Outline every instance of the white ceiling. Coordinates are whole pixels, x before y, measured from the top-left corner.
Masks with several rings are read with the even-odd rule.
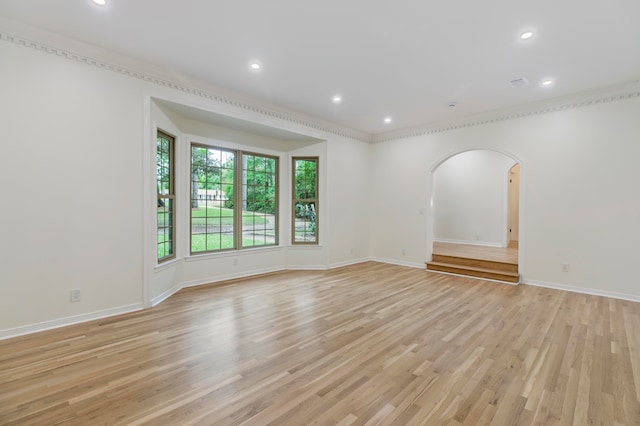
[[[221,86],[238,94],[374,135],[384,132],[452,119],[640,80],[640,0],[438,0],[320,0],[228,0],[108,0],[108,6],[96,6],[89,0],[0,0],[0,16],[35,26],[148,62],[164,73],[198,82]],[[512,88],[508,81],[524,77],[531,83],[521,88]],[[249,62],[259,60],[263,67],[259,72],[249,70]],[[528,29],[535,33],[530,40],[521,40],[518,36]],[[554,79],[553,86],[540,87],[542,79]],[[340,105],[331,103],[334,94],[344,97]],[[394,118],[390,125],[383,122],[385,115]]]

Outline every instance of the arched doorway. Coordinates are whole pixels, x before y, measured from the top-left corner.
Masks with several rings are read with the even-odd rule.
[[[426,268],[433,271],[472,276],[488,279],[515,283],[519,282],[520,198],[520,163],[512,155],[491,149],[473,149],[451,154],[435,164],[431,170],[432,182],[431,205],[432,212],[431,247],[431,259]]]

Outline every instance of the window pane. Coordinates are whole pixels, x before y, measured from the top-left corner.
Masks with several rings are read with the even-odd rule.
[[[244,154],[243,159],[242,216],[242,247],[251,247],[277,244],[275,228],[277,221],[276,211],[277,189],[277,175],[276,159],[254,154]]]
[[[231,152],[217,148],[192,145],[191,154],[191,253],[197,253],[215,251],[233,248],[234,208],[233,204],[235,155]]]
[[[158,259],[164,258],[173,254],[173,222],[172,218],[173,204],[173,200],[168,198],[158,198],[157,223],[158,223],[157,234],[157,251]]]
[[[295,205],[294,242],[316,242],[316,215],[315,202],[298,202]]]
[[[156,149],[156,168],[157,190],[157,260],[160,262],[175,256],[174,248],[175,233],[174,222],[174,203],[173,172],[174,166],[173,161],[174,139],[158,130]]]
[[[317,225],[317,185],[318,179],[317,172],[318,158],[304,159],[293,159],[293,173],[294,177],[293,188],[293,243],[302,243],[317,244],[318,240]]]
[[[223,149],[193,144],[191,151],[191,253],[199,253],[277,244],[277,159],[256,154],[245,154],[238,151],[241,161],[236,162],[236,152]],[[236,177],[241,185],[236,187]],[[235,166],[241,166],[238,171]]]
[[[295,165],[295,197],[299,199],[312,199],[316,198],[316,168],[317,162],[314,160],[296,160]]]

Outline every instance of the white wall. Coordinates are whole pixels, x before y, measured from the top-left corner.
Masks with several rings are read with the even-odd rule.
[[[370,168],[372,194],[370,211],[371,219],[371,255],[373,259],[416,267],[425,267],[427,248],[427,220],[430,213],[428,206],[431,197],[426,188],[431,186],[431,175],[428,170],[426,153],[428,149],[427,144],[421,144],[417,139],[408,144],[408,140],[399,140],[386,143],[379,143],[372,146],[373,150]]]
[[[487,150],[472,150],[450,157],[434,171],[433,202],[434,239],[439,241],[500,246],[506,246],[507,208],[507,181],[509,168],[513,166],[514,160],[498,152]]]
[[[442,158],[474,148],[489,148],[512,154],[521,163],[522,191],[520,234],[521,272],[525,282],[615,295],[640,299],[635,269],[638,259],[637,243],[640,239],[640,168],[636,166],[640,153],[640,98],[633,97],[536,115],[377,143],[373,148],[373,187],[387,197],[373,199],[373,219],[372,255],[376,257],[418,264],[428,259],[431,253],[427,246],[433,235],[427,225],[434,219],[419,215],[417,208],[431,198],[432,169]],[[562,272],[562,263],[570,263],[570,272]],[[400,255],[400,247],[410,247],[405,257]],[[391,172],[389,163],[395,166]]]
[[[0,42],[0,75],[2,147],[0,158],[0,179],[3,197],[0,220],[3,225],[3,242],[0,255],[0,330],[74,317],[88,313],[106,314],[138,308],[142,302],[142,171],[142,89],[140,84],[127,77],[5,42]],[[81,302],[69,303],[70,291],[74,288],[81,289]]]
[[[330,203],[328,213],[328,221],[325,221],[330,230],[329,241],[329,264],[333,266],[344,265],[370,259],[370,201],[372,194],[370,180],[371,145],[368,143],[351,140],[337,143],[331,143],[328,148],[328,167],[326,171]]]
[[[181,287],[285,268],[328,268],[332,264],[344,264],[368,255],[368,221],[353,213],[359,205],[367,202],[368,179],[364,173],[371,145],[305,125],[302,119],[289,120],[192,92],[152,82],[67,55],[61,55],[0,40],[0,82],[3,153],[0,157],[0,177],[4,199],[0,220],[5,224],[0,269],[0,338],[139,309],[162,300]],[[179,258],[161,267],[155,263],[155,189],[153,161],[156,126],[175,135],[182,150],[192,139],[253,147],[255,151],[277,153],[281,158],[281,247],[195,257],[187,255],[188,223],[183,219],[179,224],[184,240],[178,242]],[[289,247],[290,161],[291,155],[318,155],[321,159],[321,245],[316,248]],[[152,104],[155,97],[312,137],[325,142],[316,143],[276,140],[170,116]],[[343,154],[357,157],[343,174],[349,183],[329,179],[329,174],[344,167]],[[340,209],[348,212],[333,229],[330,216]],[[82,301],[70,303],[70,289],[81,289]],[[185,162],[177,166],[179,175],[187,173]],[[329,158],[328,151],[338,154]]]

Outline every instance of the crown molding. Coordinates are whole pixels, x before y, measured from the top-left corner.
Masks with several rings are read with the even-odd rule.
[[[112,72],[215,102],[268,117],[322,132],[363,142],[372,142],[370,134],[286,109],[254,99],[245,97],[194,79],[183,78],[183,82],[174,81],[170,76],[158,74],[156,67],[153,73],[144,70],[153,67],[134,58],[125,57],[66,37],[22,24],[0,17],[2,27],[14,27],[12,33],[0,28],[0,40],[16,45],[49,54],[75,62]],[[31,33],[26,37],[15,35],[19,32]],[[47,43],[37,40],[45,38]],[[72,46],[62,48],[57,45]],[[56,44],[50,44],[51,39]]]
[[[640,98],[640,80],[629,83],[581,93],[499,110],[458,119],[434,123],[377,134],[372,136],[372,143],[385,142],[395,140],[422,136],[446,132],[471,127],[541,115],[562,111],[586,107],[594,105],[631,99]]]
[[[442,121],[381,133],[374,135],[287,109],[255,99],[246,97],[209,83],[179,75],[163,75],[151,64],[57,34],[16,22],[0,16],[0,40],[60,57],[69,60],[120,74],[228,106],[324,133],[368,143],[375,143],[422,136],[551,113],[640,97],[640,80],[626,84],[508,108],[452,120]]]

